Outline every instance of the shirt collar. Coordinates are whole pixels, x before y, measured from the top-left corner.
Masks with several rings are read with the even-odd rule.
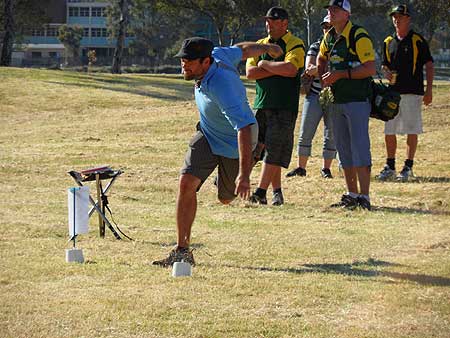
[[[218,67],[217,62],[213,62],[210,66],[207,72],[201,80],[197,81],[195,81],[195,88],[199,88],[199,89],[203,86],[207,86],[207,84],[209,80]]]
[[[286,43],[288,42],[292,35],[292,34],[289,30],[279,39],[281,39]],[[275,40],[274,40],[269,36],[267,41],[273,43],[275,43]]]
[[[350,31],[353,25],[351,22],[352,21],[348,21],[341,34],[346,40],[347,47],[349,47],[349,39]]]

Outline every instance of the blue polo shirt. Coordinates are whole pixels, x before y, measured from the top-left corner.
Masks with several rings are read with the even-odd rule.
[[[213,50],[212,55],[215,61],[210,67],[200,84],[195,89],[195,99],[200,115],[200,126],[203,133],[207,139],[213,154],[230,158],[239,158],[237,135],[238,130],[251,124],[255,124],[256,120],[248,102],[246,91],[236,68],[242,58],[242,52],[240,48],[236,47],[217,47]]]

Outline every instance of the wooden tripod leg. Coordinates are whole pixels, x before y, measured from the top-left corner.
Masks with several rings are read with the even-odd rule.
[[[100,175],[98,174],[96,174],[96,182],[97,194],[97,198],[99,210],[101,210],[103,209],[102,205],[101,194],[100,188],[101,190],[100,181]],[[104,238],[105,236],[105,224],[100,214],[99,215],[99,233],[100,237]]]

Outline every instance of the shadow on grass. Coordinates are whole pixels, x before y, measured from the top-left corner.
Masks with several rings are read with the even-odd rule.
[[[351,264],[346,263],[340,264],[306,264],[302,265],[302,268],[281,268],[263,267],[241,266],[225,265],[225,267],[234,268],[245,269],[257,271],[280,272],[285,272],[298,274],[313,273],[336,274],[352,276],[368,277],[385,277],[398,280],[414,282],[422,285],[441,286],[450,286],[450,278],[420,274],[414,274],[397,272],[381,271],[377,271],[361,268],[361,266],[373,267],[388,266],[400,266],[402,265],[376,260],[370,259],[365,262],[355,262]]]
[[[376,206],[372,206],[372,212],[381,212],[402,213],[421,214],[438,215],[449,216],[450,212],[449,211],[439,210],[428,210],[412,208],[400,207],[388,207]]]
[[[441,177],[423,176],[415,176],[414,178],[407,181],[408,182],[396,181],[392,181],[392,183],[406,184],[413,183],[450,183],[450,177]]]
[[[191,100],[193,93],[192,86],[188,86],[183,84],[169,83],[164,83],[163,81],[159,81],[156,83],[153,81],[146,82],[142,80],[138,81],[109,81],[109,79],[97,79],[89,78],[90,82],[75,83],[54,81],[46,81],[46,83],[67,86],[105,90],[132,94],[166,100],[181,101]],[[176,92],[174,95],[164,94],[160,92],[147,89],[138,89],[137,86],[143,86],[148,85],[163,89],[172,90]],[[128,86],[126,88],[122,87],[110,86],[107,84],[124,84]]]
[[[184,101],[192,99],[193,91],[193,81],[185,81],[181,75],[154,75],[138,74],[140,77],[123,75],[119,76],[113,76],[106,74],[78,74],[64,73],[64,78],[76,82],[45,81],[48,83],[63,85],[84,87],[122,92],[168,100]],[[147,85],[176,91],[177,95],[166,95],[158,92],[146,90],[142,90],[132,87],[145,86]],[[248,89],[255,89],[255,82],[244,80],[244,86]],[[126,85],[132,88],[111,87],[115,85]]]

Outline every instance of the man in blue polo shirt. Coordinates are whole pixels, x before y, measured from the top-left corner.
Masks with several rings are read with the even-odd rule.
[[[183,260],[191,265],[195,264],[193,254],[189,249],[191,228],[195,217],[197,206],[196,191],[218,166],[217,188],[219,201],[228,205],[237,195],[246,200],[250,195],[250,175],[252,164],[252,151],[257,141],[257,123],[248,102],[245,89],[236,67],[241,60],[267,53],[277,57],[283,52],[278,45],[272,44],[262,45],[249,42],[241,43],[231,47],[214,47],[211,40],[195,37],[184,40],[177,57],[181,58],[181,64],[185,80],[195,80],[195,98],[200,117],[197,132],[191,140],[180,174],[176,211],[177,231],[177,245],[166,258],[152,262],[156,266],[170,266]]]

